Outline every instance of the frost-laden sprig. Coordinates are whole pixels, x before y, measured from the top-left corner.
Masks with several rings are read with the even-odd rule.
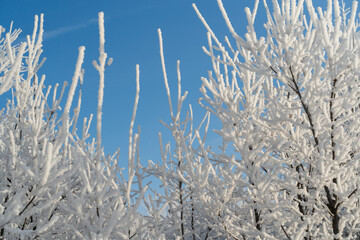
[[[159,136],[162,160],[162,164],[155,164],[151,162],[147,170],[149,174],[160,179],[165,193],[154,193],[154,199],[149,196],[148,201],[144,202],[150,215],[149,222],[150,236],[160,236],[164,238],[184,239],[191,238],[198,236],[205,236],[207,229],[199,224],[203,219],[203,215],[198,213],[202,212],[197,206],[197,183],[202,182],[199,178],[206,178],[209,171],[205,169],[209,166],[201,166],[203,159],[208,157],[205,151],[198,155],[198,153],[205,149],[204,144],[201,140],[205,140],[209,122],[209,114],[206,114],[198,129],[193,129],[193,115],[191,105],[185,119],[181,119],[181,111],[188,92],[182,93],[181,86],[180,61],[177,61],[177,85],[178,89],[177,98],[177,108],[173,107],[168,79],[165,64],[163,48],[163,42],[161,30],[158,30],[160,50],[160,55],[164,79],[164,83],[168,99],[170,112],[171,124],[162,123],[170,130],[173,137],[171,141],[174,145],[173,151],[169,142],[163,145],[161,132]],[[204,137],[200,138],[199,131],[205,121]],[[196,139],[200,146],[195,149]],[[167,210],[169,214],[165,215],[164,210]]]
[[[114,60],[110,57],[106,63],[107,58],[107,54],[105,51],[105,37],[104,18],[104,14],[103,12],[99,12],[98,16],[99,36],[99,55],[98,64],[94,59],[92,63],[96,70],[98,71],[99,75],[98,101],[97,114],[97,151],[98,149],[97,157],[97,161],[100,162],[101,158],[101,147],[102,141],[101,137],[102,117],[102,110],[103,102],[104,88],[105,68],[111,65],[113,61]]]
[[[72,221],[77,222],[76,228],[70,224],[65,227],[71,232],[82,238],[97,239],[97,238],[106,239],[118,238],[121,239],[131,238],[135,236],[141,238],[142,230],[144,224],[137,210],[142,200],[146,190],[146,186],[139,185],[138,192],[132,189],[133,182],[135,177],[141,177],[139,167],[134,165],[139,163],[139,134],[133,135],[133,128],[139,96],[140,87],[139,80],[139,66],[136,67],[136,84],[137,82],[134,110],[130,125],[129,136],[129,168],[128,181],[123,176],[122,170],[119,167],[119,151],[112,156],[104,156],[101,144],[101,131],[102,111],[105,74],[105,68],[111,64],[112,60],[111,58],[105,66],[107,56],[105,52],[104,19],[103,13],[99,13],[99,56],[99,64],[94,61],[93,64],[99,73],[99,86],[98,101],[97,124],[97,139],[91,143],[87,143],[83,141],[77,142],[75,138],[71,138],[75,150],[79,152],[77,161],[80,180],[79,190],[69,193],[69,198],[68,203],[62,206],[64,210]],[[87,135],[89,126],[83,129],[83,135]]]
[[[9,90],[14,84],[15,78],[18,71],[21,71],[21,66],[19,66],[20,62],[22,61],[22,57],[25,52],[26,44],[23,44],[20,49],[19,46],[12,46],[12,43],[16,40],[18,36],[21,32],[19,29],[12,31],[12,24],[11,22],[10,31],[5,34],[5,38],[2,37],[0,41],[0,51],[1,49],[0,58],[0,70],[1,74],[0,81],[0,93],[1,95]],[[1,27],[0,28],[1,33],[5,32],[5,28]]]

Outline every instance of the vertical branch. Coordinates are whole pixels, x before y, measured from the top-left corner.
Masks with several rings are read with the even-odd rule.
[[[163,45],[162,34],[160,29],[158,29],[159,40],[160,50],[160,54],[164,79],[165,86],[167,93],[171,116],[172,122],[173,122],[171,126],[172,134],[175,139],[176,144],[176,148],[177,168],[182,175],[183,162],[182,151],[183,138],[180,120],[180,115],[183,101],[185,100],[187,93],[186,91],[182,97],[181,92],[181,82],[180,65],[180,61],[177,61],[178,90],[177,109],[176,116],[174,117],[170,90],[167,77],[163,49]],[[181,239],[185,239],[184,218],[184,210],[183,181],[178,179],[177,185],[177,189],[179,193],[180,215],[180,229]]]
[[[334,235],[338,235],[339,231],[339,227],[340,217],[338,212],[338,208],[341,204],[338,204],[338,196],[335,194],[331,194],[328,186],[324,186],[328,202],[326,205],[328,206],[329,210],[332,214],[332,223],[333,233]],[[331,134],[330,134],[332,153],[332,161],[335,161],[336,155],[335,156],[334,126],[336,119],[334,119],[333,106],[336,96],[335,90],[336,88],[337,78],[335,78],[332,82],[332,88],[330,96],[329,108],[331,125]],[[333,178],[333,183],[337,185],[337,178]],[[335,240],[339,239],[336,237],[334,237],[334,240]]]
[[[101,158],[102,152],[101,154],[102,142],[101,134],[102,128],[102,109],[103,103],[104,85],[104,81],[105,75],[104,77],[105,69],[105,63],[107,58],[107,54],[105,52],[105,41],[104,18],[104,14],[103,12],[99,12],[98,16],[99,34],[99,64],[93,62],[94,67],[98,70],[99,74],[99,82],[98,95],[97,118],[97,153],[96,162],[100,165]]]
[[[64,127],[68,127],[69,116],[69,112],[70,110],[77,85],[79,77],[80,77],[82,64],[84,60],[84,56],[85,48],[86,47],[82,46],[78,48],[79,52],[79,53],[76,65],[75,71],[73,76],[71,85],[69,91],[67,100],[64,108],[63,119],[63,120],[67,122],[67,125],[64,125]],[[63,130],[65,131],[69,130],[67,129],[69,128],[65,129]]]
[[[76,130],[79,115],[81,108],[82,93],[82,89],[84,73],[84,69],[83,68],[79,77],[80,79],[80,86],[78,98],[77,106],[74,110],[74,118],[73,116],[74,121],[72,129],[72,135],[74,135],[75,134],[77,129]]]
[[[140,72],[139,65],[136,65],[136,89],[135,100],[133,110],[132,117],[129,130],[129,140],[128,159],[129,175],[129,179],[127,187],[127,193],[126,191],[127,197],[127,203],[130,204],[130,196],[131,184],[133,180],[134,176],[135,154],[137,146],[137,141],[138,135],[135,135],[135,141],[133,145],[133,128],[136,116],[137,108],[139,99],[140,87],[139,79],[140,77]]]
[[[68,94],[62,117],[62,123],[63,121],[61,137],[57,138],[54,148],[57,152],[64,142],[66,146],[67,144],[67,139],[69,128],[69,114],[70,110],[73,100],[78,82],[79,77],[81,73],[81,69],[84,59],[85,46],[82,46],[78,48],[79,52],[79,53],[72,81]]]
[[[135,100],[133,110],[132,117],[129,130],[129,150],[128,154],[129,154],[128,158],[129,170],[129,175],[132,170],[133,170],[134,166],[134,162],[132,158],[133,152],[133,142],[132,144],[133,138],[133,129],[136,116],[137,108],[139,99],[140,87],[139,80],[140,72],[139,65],[136,65],[136,89]]]
[[[180,219],[181,223],[180,224],[181,236],[183,240],[185,239],[184,236],[184,216],[183,199],[182,186],[183,182],[180,180],[178,184],[179,195],[180,209],[181,207],[180,214]],[[180,170],[181,167],[181,161],[178,161],[178,166]]]
[[[193,196],[192,192],[190,196],[191,206],[191,223],[192,235],[192,239],[194,240],[196,239],[195,232],[195,221],[194,216],[195,210],[193,200]],[[191,187],[190,190],[191,192]]]
[[[171,117],[173,120],[173,112],[171,98],[170,89],[168,83],[167,75],[166,70],[164,57],[163,48],[163,42],[161,29],[158,29],[159,42],[160,48],[160,53],[162,68],[165,85],[167,93],[169,105]]]
[[[180,66],[180,62],[178,59],[177,64],[177,69],[178,85],[178,96],[177,105],[177,109],[176,122],[179,119],[181,111],[182,104],[181,97],[181,79]]]

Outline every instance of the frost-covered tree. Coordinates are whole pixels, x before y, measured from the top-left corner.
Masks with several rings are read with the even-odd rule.
[[[167,212],[162,215],[167,238],[197,239],[358,239],[360,231],[359,192],[359,136],[360,130],[359,113],[360,95],[359,52],[360,36],[358,32],[357,4],[356,0],[348,10],[342,2],[329,0],[325,11],[319,7],[316,12],[312,1],[272,0],[272,9],[264,2],[267,15],[266,36],[257,37],[254,24],[259,2],[255,1],[254,10],[245,9],[248,22],[247,33],[242,37],[236,33],[220,0],[217,1],[234,41],[225,38],[225,45],[221,43],[194,5],[195,10],[208,32],[208,47],[203,49],[211,59],[213,70],[202,81],[200,104],[223,124],[216,132],[223,140],[220,151],[203,143],[198,132],[191,129],[187,135],[184,127],[192,118],[185,118],[184,122],[179,120],[180,113],[171,114],[173,123],[168,126],[174,137],[175,147],[168,160],[154,168],[164,186],[165,192],[158,200],[165,199],[164,204],[168,204]],[[178,102],[182,105],[183,99],[179,93]],[[194,144],[194,139],[198,139],[199,149]]]
[[[272,1],[273,11],[263,1],[267,13],[266,36],[257,37],[254,24],[259,1],[255,1],[254,10],[245,9],[249,24],[245,36],[241,38],[235,31],[220,0],[219,7],[236,44],[236,48],[225,38],[227,48],[218,40],[194,5],[196,10],[208,31],[209,47],[204,51],[211,57],[213,68],[208,77],[203,79],[201,105],[222,121],[222,127],[218,132],[224,142],[221,153],[213,152],[212,162],[215,169],[203,191],[209,197],[203,197],[203,203],[213,213],[206,212],[216,223],[217,230],[234,239],[248,238],[271,239],[355,239],[359,233],[359,145],[359,133],[360,129],[359,114],[359,39],[357,17],[357,2],[353,1],[350,11],[337,1],[329,1],[325,12],[319,7],[316,12],[311,1]]]
[[[58,84],[53,88],[44,86],[45,75],[39,76],[38,71],[45,59],[41,59],[43,28],[43,15],[35,18],[35,24],[32,36],[27,36],[27,41],[17,45],[13,45],[20,32],[18,29],[0,36],[0,93],[3,100],[6,92],[13,97],[1,108],[0,121],[0,239],[128,239],[136,236],[139,240],[144,223],[137,210],[146,188],[139,183],[137,191],[133,191],[132,184],[140,174],[135,164],[137,157],[139,136],[133,133],[133,129],[139,93],[139,68],[137,67],[137,85],[136,98],[129,139],[129,166],[128,179],[123,178],[118,163],[118,152],[112,156],[105,156],[101,143],[101,122],[105,68],[111,64],[112,59],[107,60],[104,46],[104,22],[103,13],[99,13],[100,53],[99,62],[94,61],[93,65],[99,71],[99,86],[97,119],[97,135],[96,140],[89,141],[89,129],[92,117],[83,121],[82,132],[78,131],[77,125],[81,104],[81,88],[76,95],[79,83],[83,84],[84,72],[82,68],[84,57],[85,47],[80,47],[75,72],[66,97],[66,81],[59,94]],[[64,97],[65,106],[61,109],[60,102]],[[75,96],[77,96],[77,104],[72,108]],[[0,34],[5,30],[0,27]]]

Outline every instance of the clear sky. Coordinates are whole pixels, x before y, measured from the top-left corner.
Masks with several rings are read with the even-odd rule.
[[[32,1],[18,0],[10,1],[2,1],[0,11],[0,25],[8,29],[11,21],[14,21],[14,27],[23,29],[21,39],[32,32],[34,15],[44,13],[45,19],[44,52],[42,56],[48,58],[38,74],[46,74],[46,83],[52,85],[66,81],[71,82],[79,47],[83,44],[86,48],[84,66],[85,71],[81,117],[85,117],[92,113],[96,114],[97,100],[98,74],[91,64],[92,60],[98,58],[98,36],[97,15],[100,10],[105,13],[105,29],[106,43],[105,48],[108,56],[114,58],[114,62],[106,71],[103,117],[103,145],[107,154],[112,154],[119,146],[124,165],[126,167],[128,134],[135,92],[135,65],[140,64],[140,98],[135,126],[140,125],[142,130],[140,148],[142,161],[145,162],[150,159],[157,162],[160,155],[158,140],[158,131],[169,133],[158,120],[162,119],[165,123],[170,121],[166,92],[163,82],[158,43],[157,29],[162,28],[165,57],[172,93],[176,93],[176,60],[181,60],[182,88],[189,92],[187,104],[192,103],[197,124],[204,114],[196,102],[200,96],[201,76],[207,76],[207,71],[212,69],[210,59],[203,53],[201,46],[207,46],[206,31],[192,7],[193,0],[138,0],[134,1],[116,0],[97,1],[93,0],[36,0]],[[200,0],[194,2],[221,41],[225,35],[230,36],[215,0]],[[245,32],[247,24],[244,8],[248,5],[252,10],[254,1],[250,0],[223,0],[225,8],[237,32],[241,35]],[[260,35],[264,35],[265,10],[260,2],[256,23]],[[95,137],[95,120],[92,125],[92,136]],[[0,99],[1,106],[4,106],[4,99]],[[163,141],[170,139],[168,134]]]

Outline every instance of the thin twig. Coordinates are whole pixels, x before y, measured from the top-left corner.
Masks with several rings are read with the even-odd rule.
[[[288,234],[284,228],[282,224],[281,227],[283,231],[289,240],[291,240],[290,236]]]
[[[25,207],[19,214],[19,216],[22,215],[22,214],[28,207],[33,201],[35,198],[35,196],[32,197],[32,198]]]

